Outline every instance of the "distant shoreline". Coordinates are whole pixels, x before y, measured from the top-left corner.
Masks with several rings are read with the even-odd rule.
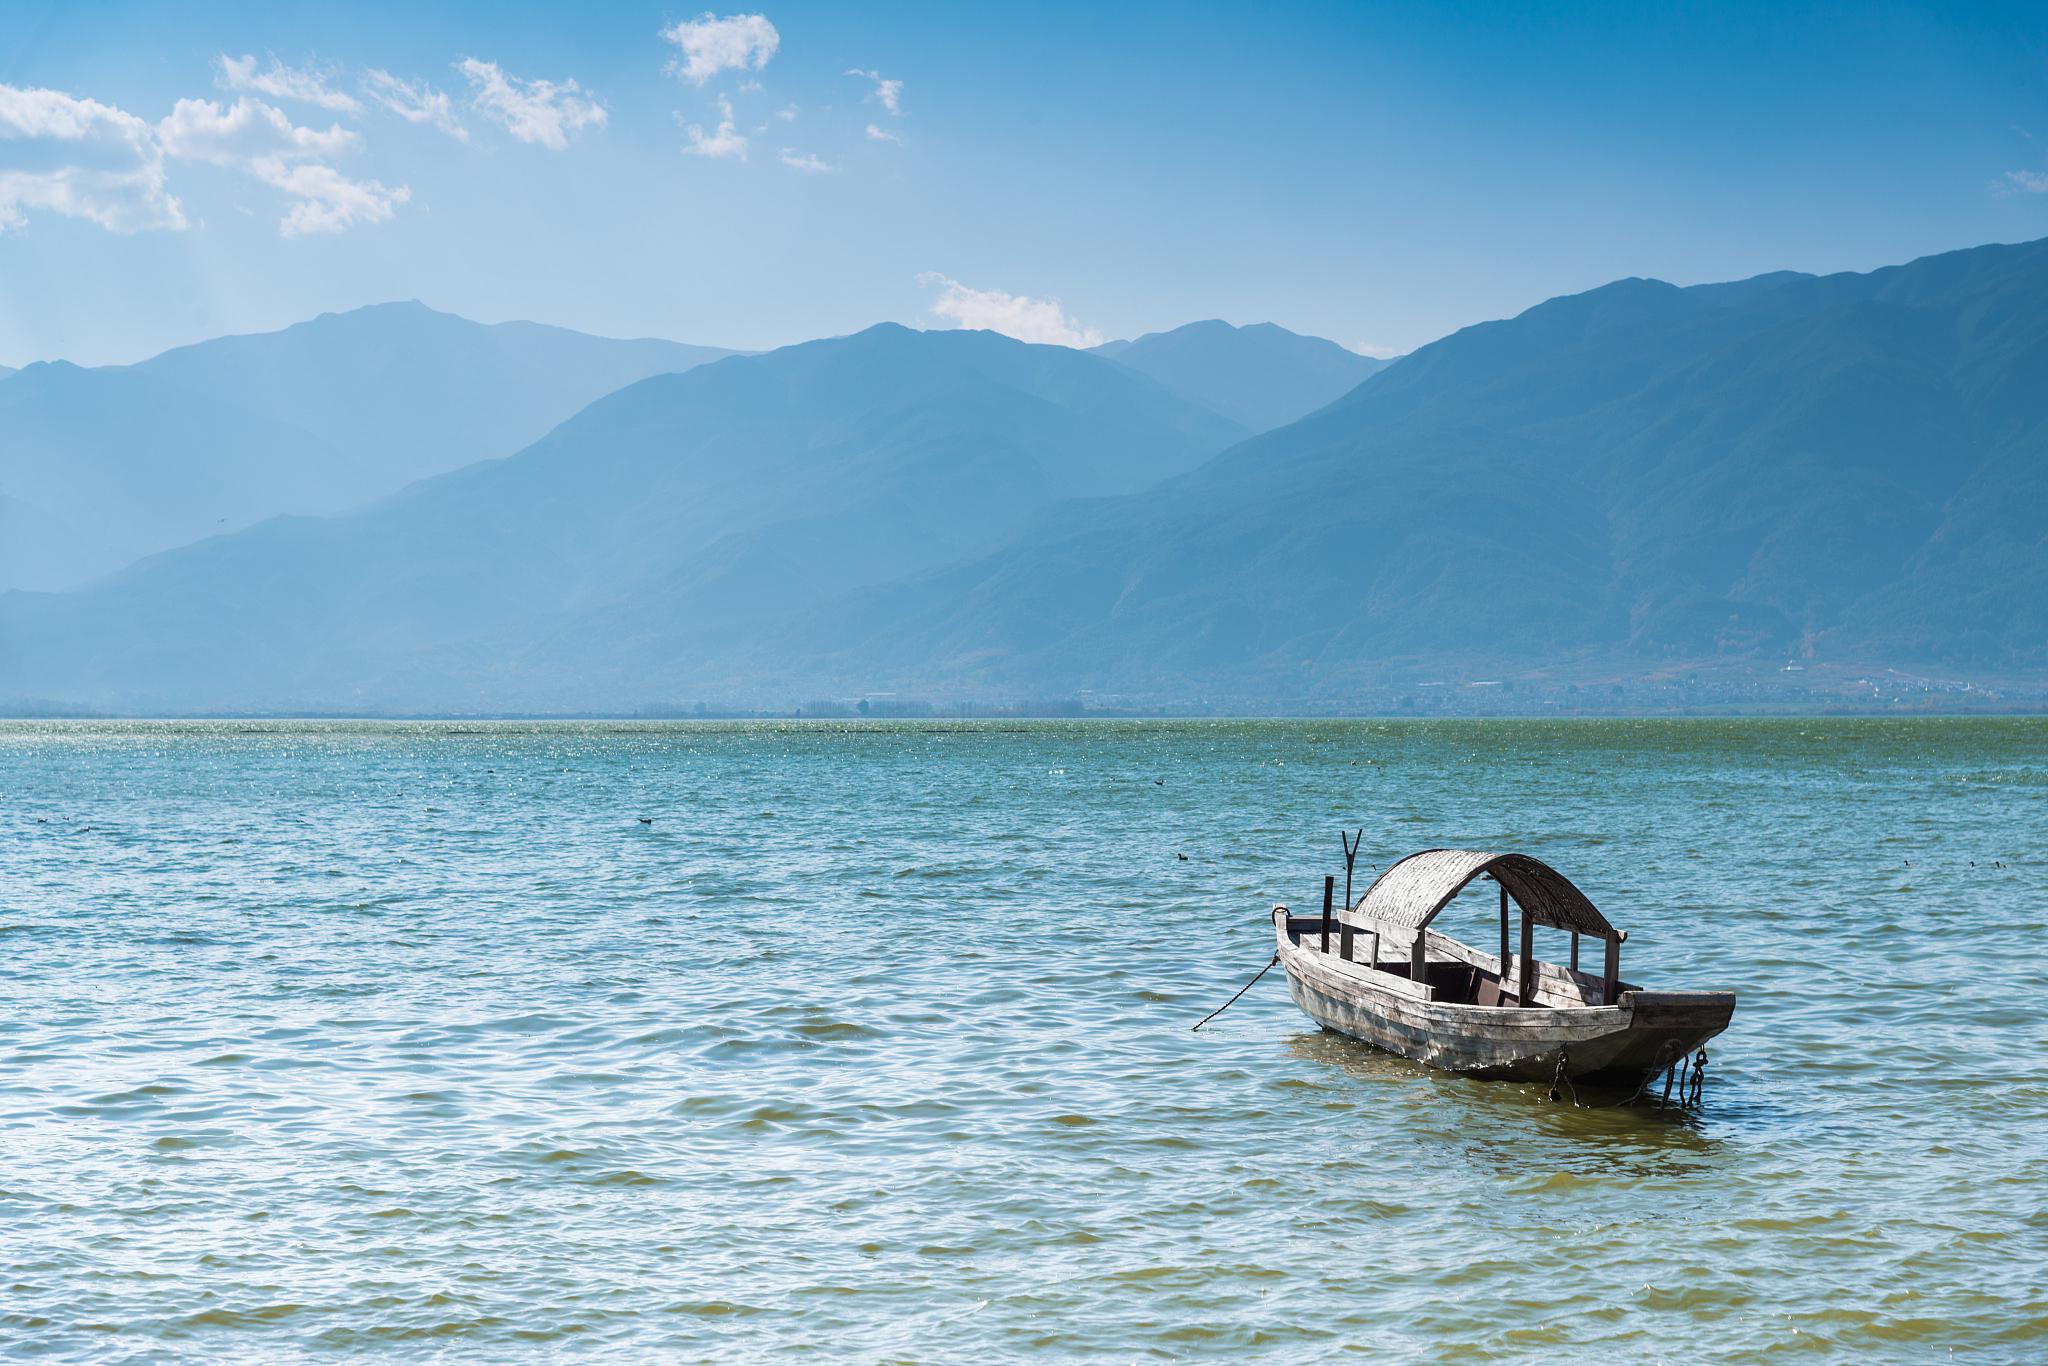
[[[1775,709],[1766,706],[1625,710],[1432,711],[1192,711],[1142,710],[929,712],[910,714],[809,713],[793,711],[716,712],[664,714],[614,711],[566,712],[197,712],[189,713],[50,711],[0,711],[0,724],[35,722],[166,724],[209,722],[266,723],[488,724],[492,725],[612,723],[658,725],[775,722],[841,726],[855,724],[891,727],[931,723],[976,724],[1012,721],[1119,722],[1399,721],[1408,722],[1477,721],[1729,720],[1910,720],[2019,719],[2048,717],[2048,701],[1968,709],[1845,708]]]

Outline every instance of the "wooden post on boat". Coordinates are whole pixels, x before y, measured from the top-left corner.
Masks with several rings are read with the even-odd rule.
[[[1330,937],[1332,925],[1332,906],[1334,894],[1334,875],[1326,875],[1325,882],[1321,927],[1321,952],[1328,954],[1330,947]]]
[[[1340,838],[1344,846],[1346,873],[1344,909],[1348,912],[1353,908],[1352,895],[1353,872],[1357,855],[1362,845],[1363,830],[1361,826],[1355,838],[1340,829]]]
[[[1619,973],[1620,948],[1623,936],[1611,933],[1606,939],[1606,947],[1603,980],[1602,1005],[1614,1005],[1616,1001]]]
[[[1411,951],[1410,981],[1418,985],[1427,986],[1426,928],[1417,927]]]
[[[1571,932],[1569,965],[1572,970],[1577,971],[1580,966],[1580,932],[1576,930]]]
[[[1509,948],[1509,895],[1504,883],[1499,883],[1500,899],[1500,978],[1501,988],[1504,992],[1510,977],[1511,968]]]
[[[1518,964],[1518,1004],[1523,1008],[1530,1008],[1532,1004],[1534,979],[1533,942],[1533,920],[1528,910],[1524,906],[1521,923],[1520,960]]]

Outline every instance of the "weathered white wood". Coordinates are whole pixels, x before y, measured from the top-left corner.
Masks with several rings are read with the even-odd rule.
[[[1533,958],[1532,969],[1536,977],[1535,998],[1541,1004],[1556,1006],[1573,1006],[1602,1003],[1605,999],[1600,978]],[[1425,931],[1428,952],[1432,958],[1447,961],[1461,961],[1503,981],[1503,990],[1513,991],[1513,958],[1505,972],[1500,960],[1493,955],[1473,948],[1432,929]],[[1359,923],[1359,933],[1368,933],[1363,923]],[[1312,928],[1317,922],[1296,922]]]
[[[1567,1076],[1598,1076],[1626,1084],[1659,1070],[1725,1029],[1734,1008],[1734,995],[1722,992],[1645,992],[1617,982],[1613,1004],[1584,1005],[1585,977],[1526,956],[1539,1005],[1485,1006],[1438,1000],[1429,986],[1321,951],[1312,936],[1319,922],[1288,919],[1284,908],[1275,908],[1276,947],[1294,999],[1318,1024],[1430,1065],[1479,1075],[1548,1081],[1562,1058]],[[1499,960],[1427,930],[1418,940],[1428,960],[1462,962],[1499,972]],[[1573,1002],[1552,1006],[1541,1003],[1546,996]]]

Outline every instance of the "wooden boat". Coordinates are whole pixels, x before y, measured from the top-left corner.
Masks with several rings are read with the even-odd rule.
[[[1485,1077],[1549,1081],[1562,1076],[1633,1085],[1684,1060],[1728,1026],[1736,1002],[1733,992],[1647,990],[1619,979],[1620,950],[1625,939],[1569,879],[1530,855],[1433,849],[1410,855],[1382,872],[1354,907],[1332,914],[1333,879],[1326,879],[1322,918],[1291,916],[1284,905],[1272,910],[1278,952],[1295,1002],[1321,1026],[1434,1067]],[[1486,954],[1430,929],[1430,924],[1466,886],[1484,878],[1499,888],[1500,953]],[[1571,933],[1569,965],[1538,961],[1532,943],[1538,926]],[[1580,940],[1589,937],[1605,946],[1602,973],[1579,971]],[[1520,909],[1519,948],[1510,952],[1510,905]]]

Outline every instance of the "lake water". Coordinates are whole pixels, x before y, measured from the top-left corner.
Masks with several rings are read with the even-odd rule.
[[[77,1359],[275,1360],[356,1352],[479,1362],[533,1356],[908,1359],[1275,1357],[1741,1359],[1772,1349],[1848,1359],[2048,1358],[2048,723],[2032,720],[1613,721],[762,724],[7,723],[0,735],[0,1346]],[[1631,981],[1740,991],[1696,1115],[1437,1075],[1312,1028],[1275,972],[1201,1034],[1188,1029],[1269,959],[1271,903],[1315,906],[1345,823],[1366,828],[1361,869],[1429,844],[1524,849],[1558,864],[1624,929]]]

